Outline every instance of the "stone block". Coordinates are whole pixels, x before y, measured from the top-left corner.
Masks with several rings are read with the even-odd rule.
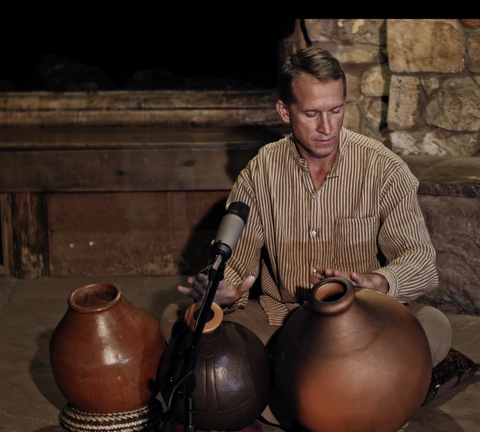
[[[437,265],[439,277],[439,285],[438,289],[423,296],[420,300],[433,305],[446,312],[476,315],[480,314],[480,198],[433,196],[425,195],[419,197],[420,204],[424,212],[427,225],[431,234],[432,241],[437,252]]]
[[[400,73],[421,72],[432,72],[451,73],[463,71],[464,66],[464,54],[465,50],[462,29],[458,20],[454,19],[387,19],[387,42],[389,61],[392,71]]]
[[[427,124],[435,126],[452,131],[478,132],[480,125],[480,113],[478,109],[478,101],[480,98],[480,87],[471,77],[447,79],[435,94],[426,107],[426,118]]]
[[[390,129],[395,130],[409,129],[417,125],[419,118],[419,105],[420,97],[419,93],[420,87],[420,81],[417,77],[393,75],[391,79],[390,88],[390,95],[387,120]]]

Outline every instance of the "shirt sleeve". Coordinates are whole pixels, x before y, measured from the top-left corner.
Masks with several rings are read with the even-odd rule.
[[[246,223],[238,242],[230,258],[226,263],[224,275],[225,282],[233,286],[240,284],[246,277],[251,276],[258,277],[259,273],[261,254],[261,249],[263,245],[263,235],[262,226],[258,212],[258,208],[255,194],[250,182],[248,166],[240,174],[232,189],[227,202],[227,207],[233,202],[243,202],[249,206],[249,212]],[[240,300],[235,303],[235,307],[243,307],[248,301],[248,291]]]
[[[402,302],[412,301],[438,286],[438,276],[436,266],[436,253],[430,238],[417,197],[418,181],[404,163],[386,181],[382,195],[381,214],[382,221],[378,238],[379,247],[387,262],[387,264],[373,272],[383,275],[389,283],[389,295]]]

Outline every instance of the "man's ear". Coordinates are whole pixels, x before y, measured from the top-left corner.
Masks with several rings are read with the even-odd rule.
[[[279,99],[276,104],[276,108],[282,120],[286,123],[290,123],[290,116],[288,108],[284,103],[283,101]]]

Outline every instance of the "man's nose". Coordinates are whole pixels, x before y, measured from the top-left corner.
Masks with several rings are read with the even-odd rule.
[[[323,114],[319,116],[318,115],[317,126],[317,131],[322,133],[324,134],[328,134],[331,132],[332,128],[331,122],[328,116],[328,114]]]

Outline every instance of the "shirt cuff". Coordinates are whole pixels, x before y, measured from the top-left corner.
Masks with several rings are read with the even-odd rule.
[[[372,271],[372,273],[380,274],[380,275],[384,276],[388,283],[389,287],[389,288],[386,294],[391,297],[395,298],[397,297],[398,289],[398,285],[397,280],[393,272],[387,268],[383,267],[376,270]]]

